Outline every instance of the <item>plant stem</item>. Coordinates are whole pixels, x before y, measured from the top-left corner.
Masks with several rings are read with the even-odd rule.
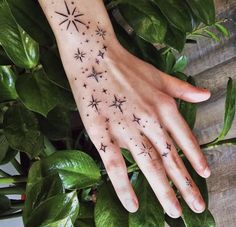
[[[19,163],[15,157],[14,159],[13,159],[10,161],[11,163],[15,168],[18,172],[20,174],[24,174],[24,171],[22,167]]]
[[[0,170],[0,175],[3,177],[10,177],[12,176],[1,169]]]
[[[137,164],[135,163],[136,164],[132,164],[132,165],[128,167],[128,173],[135,172],[133,171],[139,170],[139,168]]]
[[[13,176],[11,177],[4,177],[0,178],[0,184],[7,184],[18,183],[27,182],[27,177],[19,176]]]
[[[216,142],[216,140],[213,141],[202,145],[200,147],[203,149],[212,148],[222,145],[234,145],[235,147],[236,143],[236,138],[232,138],[232,139],[221,140],[221,141]]]
[[[25,193],[25,186],[14,186],[10,187],[0,188],[0,195],[14,195],[12,194],[20,195]]]

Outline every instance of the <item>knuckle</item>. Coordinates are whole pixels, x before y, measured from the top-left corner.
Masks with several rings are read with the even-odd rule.
[[[120,161],[113,159],[109,160],[108,161],[105,167],[106,167],[107,172],[110,174],[120,175],[124,173],[124,169],[123,166]]]

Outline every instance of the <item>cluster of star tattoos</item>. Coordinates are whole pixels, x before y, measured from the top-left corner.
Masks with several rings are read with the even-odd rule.
[[[61,20],[59,24],[61,31],[66,31],[72,34],[75,32],[82,34],[80,41],[80,45],[76,49],[76,50],[73,54],[73,59],[80,64],[81,68],[80,74],[85,76],[86,82],[82,84],[82,89],[88,89],[92,83],[89,80],[93,81],[96,85],[92,86],[98,89],[92,89],[93,93],[90,98],[87,104],[89,110],[93,110],[96,114],[100,114],[100,104],[104,102],[108,108],[113,108],[114,114],[118,112],[122,115],[124,112],[123,107],[127,102],[126,97],[119,97],[119,95],[110,93],[107,88],[100,88],[105,83],[101,83],[108,80],[107,76],[108,72],[101,70],[101,66],[106,54],[108,50],[108,47],[105,43],[107,33],[105,29],[100,25],[100,22],[97,22],[96,29],[91,29],[92,25],[90,21],[86,22],[83,19],[84,14],[79,11],[75,5],[75,1],[64,1],[65,10],[61,11],[55,11],[55,13]],[[140,145],[140,150],[141,152],[137,155],[142,155],[147,156],[152,159],[151,153],[153,149],[153,147],[142,142]],[[109,95],[113,97],[112,102],[108,104],[108,101],[103,101],[96,97],[95,94],[96,92],[100,92],[104,95]],[[144,128],[146,127],[141,118],[139,118],[136,114],[132,114],[130,118],[132,122]],[[166,151],[162,153],[162,157],[167,158],[172,148],[170,143],[166,142]],[[88,53],[82,49],[89,49],[85,45],[91,42],[95,43],[99,50],[91,49],[88,51],[91,53]],[[108,145],[101,142],[100,148],[99,150],[106,153],[108,149]],[[106,126],[105,130],[108,131],[109,129],[110,118],[107,117],[105,120]],[[91,68],[81,66],[86,62],[93,62]],[[186,185],[192,187],[192,183],[190,179],[186,177]],[[110,141],[111,145],[115,143],[112,138]],[[122,119],[117,124],[122,126]],[[82,101],[86,102],[86,98],[82,97]],[[90,112],[85,115],[89,117],[91,112]],[[144,135],[141,131],[140,135],[144,137]],[[77,76],[73,80],[78,80]],[[124,131],[126,127],[122,127]],[[146,120],[145,123],[149,123]],[[162,128],[161,124],[160,126],[161,130]],[[137,147],[139,145],[134,145]],[[51,2],[54,4],[54,1]]]

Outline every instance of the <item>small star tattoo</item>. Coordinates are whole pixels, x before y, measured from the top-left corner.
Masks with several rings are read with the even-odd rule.
[[[125,104],[126,100],[122,100],[116,97],[118,96],[114,95],[114,100],[112,105],[110,105],[110,107],[114,107],[119,109],[122,114],[123,114],[123,111],[122,106],[124,102]]]
[[[99,51],[98,57],[102,57],[100,58],[104,59],[104,55],[105,53],[99,50]]]
[[[110,119],[108,118],[106,118],[105,122],[108,123],[110,122]]]
[[[186,181],[186,185],[191,187],[192,189],[193,186],[191,180],[187,177],[185,177]]]
[[[133,122],[136,122],[140,125],[141,118],[136,117],[133,113]]]
[[[167,157],[169,153],[167,152],[166,152],[162,153],[163,158],[164,157]]]
[[[78,25],[78,23],[86,26],[86,24],[80,20],[79,21],[79,17],[84,16],[82,15],[85,15],[78,12],[77,14],[76,9],[76,7],[73,8],[73,10],[70,9],[66,1],[64,1],[65,6],[66,10],[66,13],[63,13],[55,11],[55,13],[63,17],[63,21],[62,21],[58,24],[61,25],[65,23],[67,23],[66,31],[67,30],[69,29],[72,24],[76,30],[79,32]]]
[[[91,107],[96,109],[97,112],[99,112],[98,109],[98,104],[102,101],[99,101],[93,97],[93,94],[92,96],[92,100],[91,100],[89,105],[88,106],[88,107],[92,106]]]
[[[171,144],[168,144],[166,141],[166,149],[171,150]]]
[[[152,159],[150,152],[151,152],[152,146],[149,147],[147,146],[143,143],[142,144],[143,147],[141,148],[142,152],[137,155],[144,154],[145,157],[147,155]]]
[[[107,146],[102,143],[101,144],[100,150],[104,152],[106,152],[106,150]]]
[[[100,62],[98,59],[97,59],[95,60],[96,64],[98,64],[99,66]]]
[[[107,94],[107,89],[103,89],[103,91],[102,92],[106,94]]]
[[[99,75],[100,77],[101,78],[100,74],[101,76],[102,74],[102,72],[97,72],[93,66],[92,68],[92,73],[87,77],[90,78],[94,78],[98,83],[99,81]]]
[[[105,45],[104,44],[102,50],[103,48],[106,52],[107,50],[107,46]]]
[[[74,58],[77,60],[81,60],[79,61],[83,62],[83,58],[85,58],[86,53],[83,52],[79,50],[79,49],[78,47],[76,54],[75,52]]]
[[[87,88],[87,84],[84,83],[83,87],[86,88]]]
[[[103,39],[104,40],[105,40],[106,32],[106,31],[98,26],[97,25],[96,35],[102,37]]]

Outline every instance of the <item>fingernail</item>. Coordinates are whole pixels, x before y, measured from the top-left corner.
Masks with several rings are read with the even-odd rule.
[[[204,173],[203,173],[206,178],[208,178],[210,176],[211,172],[209,167],[207,167],[204,171]]]
[[[195,210],[198,211],[203,211],[205,208],[205,204],[201,197],[202,196],[198,196],[198,198],[194,200],[193,205]]]
[[[174,218],[177,218],[181,216],[181,208],[178,201],[174,204],[173,203],[173,207],[172,205],[169,211],[169,215]]]
[[[133,199],[128,199],[126,200],[125,201],[125,205],[129,211],[129,212],[133,213],[137,211],[138,207],[138,206],[137,202]]]

